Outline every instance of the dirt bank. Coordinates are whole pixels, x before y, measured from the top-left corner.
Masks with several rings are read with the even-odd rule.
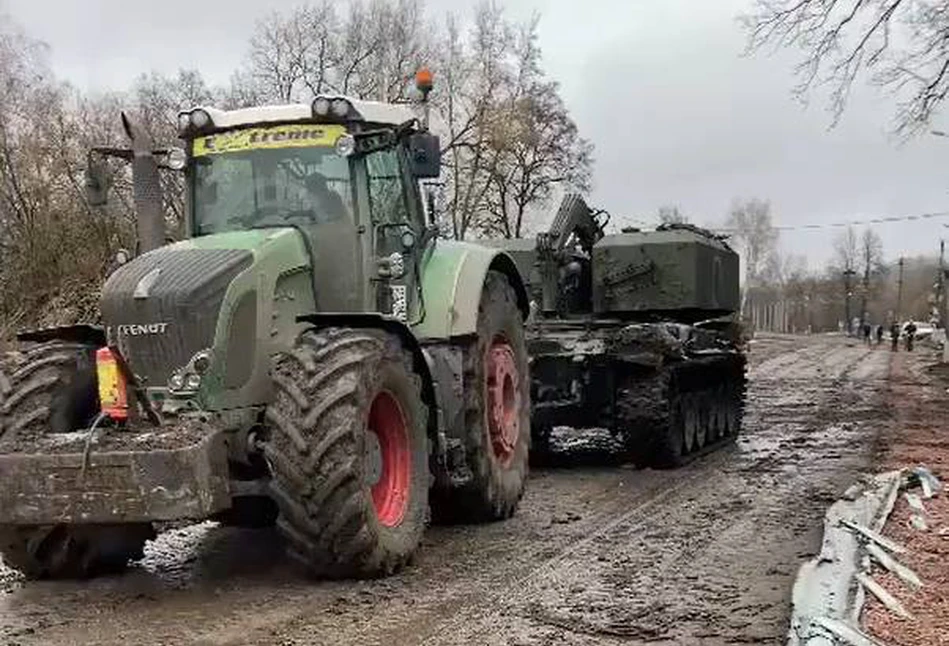
[[[874,598],[868,598],[864,620],[869,631],[890,646],[915,646],[920,644],[949,645],[949,491],[944,490],[938,497],[925,501],[928,530],[921,531],[909,525],[911,511],[905,498],[899,499],[884,532],[908,548],[908,554],[900,558],[919,575],[925,585],[921,590],[913,590],[881,568],[876,568],[873,574],[915,617],[911,620],[899,620]],[[882,470],[926,465],[945,483],[949,475],[949,373],[945,365],[937,364],[935,354],[922,348],[920,352],[898,354],[894,356],[887,397],[887,402],[895,418],[891,431],[884,440],[880,460]]]

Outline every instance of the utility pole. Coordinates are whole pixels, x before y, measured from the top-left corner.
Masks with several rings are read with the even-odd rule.
[[[902,321],[901,314],[902,293],[903,285],[903,278],[904,260],[901,256],[898,263],[899,267],[898,282],[898,289],[896,313],[897,322]]]
[[[945,331],[947,322],[946,313],[946,300],[945,277],[944,257],[945,247],[945,240],[941,238],[940,244],[939,275],[937,280],[938,290],[938,294],[937,307],[939,307],[939,314],[941,326]]]
[[[943,239],[939,241],[939,296],[942,300],[939,310],[939,316],[942,320],[942,363],[949,363],[949,295],[946,294],[946,266],[945,262],[946,248],[946,241]]]

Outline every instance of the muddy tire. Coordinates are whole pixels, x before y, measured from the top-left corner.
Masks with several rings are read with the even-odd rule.
[[[23,446],[33,437],[49,433],[63,433],[89,428],[98,413],[94,346],[60,341],[52,341],[27,347],[8,368],[7,382],[0,378],[0,437],[16,439]],[[131,560],[141,558],[144,543],[156,535],[150,523],[107,525],[59,525],[38,527],[14,526],[0,527],[0,550],[6,563],[20,570],[29,578],[85,578],[119,571]]]
[[[232,506],[213,519],[225,526],[256,529],[274,527],[279,514],[279,509],[272,498],[264,496],[243,496],[232,499]]]
[[[271,493],[281,512],[276,525],[285,539],[289,555],[317,576],[328,578],[367,578],[390,575],[406,564],[418,547],[427,521],[429,485],[427,411],[421,397],[421,380],[413,370],[412,357],[395,336],[377,331],[335,328],[303,332],[292,351],[277,357],[273,371],[275,397],[266,414],[270,434],[265,443],[265,453],[272,472]]]
[[[0,405],[0,437],[28,438],[47,433],[63,433],[87,428],[98,414],[98,394],[96,388],[95,361],[95,347],[83,344],[53,341],[29,347],[9,369],[7,393]]]
[[[0,527],[0,549],[4,563],[20,571],[29,579],[82,579],[122,571],[130,561],[142,558],[145,542],[155,537],[154,528],[148,523],[110,525],[62,525],[38,527],[17,526]]]
[[[531,438],[529,369],[522,315],[517,303],[516,293],[505,275],[496,271],[488,271],[479,306],[476,338],[463,349],[465,397],[465,455],[472,479],[464,486],[433,492],[432,518],[443,523],[489,522],[509,518],[515,513],[524,492],[529,467],[528,462]]]

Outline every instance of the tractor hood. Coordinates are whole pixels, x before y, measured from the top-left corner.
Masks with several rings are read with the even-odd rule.
[[[142,254],[114,271],[102,288],[101,310],[109,341],[119,347],[132,369],[148,388],[164,387],[173,373],[187,365],[197,353],[226,342],[227,326],[218,326],[222,311],[234,312],[244,300],[255,300],[253,275],[236,287],[235,282],[241,275],[254,274],[254,266],[280,259],[280,264],[289,264],[291,269],[307,264],[308,260],[301,234],[294,229],[276,228],[217,234],[182,241]],[[252,316],[249,324],[253,338],[256,316]]]

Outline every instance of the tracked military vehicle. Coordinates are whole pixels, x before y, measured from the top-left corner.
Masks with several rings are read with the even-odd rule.
[[[617,234],[605,235],[608,214],[590,209],[579,195],[566,195],[550,229],[533,240],[510,240],[491,242],[512,254],[531,294],[533,310],[527,333],[531,367],[533,452],[542,457],[550,448],[551,431],[556,427],[609,429],[623,452],[639,464],[660,467],[676,467],[735,438],[741,424],[745,387],[745,357],[736,312],[739,306],[739,258],[723,238],[691,225],[667,224],[650,231],[628,228]]]
[[[233,525],[277,525],[291,556],[320,577],[386,576],[404,565],[416,550],[430,515],[447,521],[476,522],[503,519],[514,514],[525,487],[529,439],[529,394],[523,321],[528,313],[528,297],[511,257],[493,248],[436,239],[437,228],[425,210],[418,180],[440,175],[439,142],[411,107],[332,96],[317,96],[311,103],[232,110],[197,107],[178,115],[184,149],[155,149],[134,122],[124,119],[132,148],[98,148],[87,181],[91,205],[106,202],[103,154],[132,162],[141,254],[119,264],[101,289],[101,327],[86,325],[23,332],[19,349],[0,382],[0,548],[4,561],[33,577],[83,577],[120,568],[141,554],[158,521],[211,518]],[[168,171],[185,173],[188,239],[165,245],[158,159]],[[432,84],[423,73],[417,81],[424,98]]]

